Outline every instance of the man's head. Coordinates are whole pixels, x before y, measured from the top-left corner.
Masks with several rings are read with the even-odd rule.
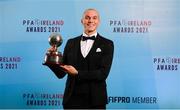
[[[96,30],[100,22],[100,20],[99,13],[94,9],[88,9],[86,10],[85,10],[82,17],[81,22],[83,24],[84,28],[84,32],[89,35],[90,35],[96,32]]]

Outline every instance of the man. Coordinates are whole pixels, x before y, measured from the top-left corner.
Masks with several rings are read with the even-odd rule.
[[[90,108],[91,109],[95,108],[96,109],[104,109],[106,108],[107,100],[106,79],[108,76],[111,67],[113,56],[114,46],[112,41],[105,38],[100,35],[96,30],[100,22],[100,18],[98,12],[94,9],[87,9],[83,14],[81,21],[84,27],[84,31],[83,34],[75,38],[68,40],[68,41],[65,47],[63,57],[63,64],[65,65],[58,66],[52,65],[48,65],[52,71],[56,74],[58,78],[63,78],[66,74],[67,73],[68,75],[66,83],[65,92],[64,91],[63,105],[64,109],[78,109],[82,108],[86,109]]]

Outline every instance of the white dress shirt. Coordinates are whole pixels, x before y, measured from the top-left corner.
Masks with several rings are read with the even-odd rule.
[[[84,58],[87,56],[91,49],[94,42],[94,40],[87,40],[83,41],[81,40],[80,44],[81,48],[81,52]],[[83,36],[88,37],[96,36],[95,37],[97,36],[97,32],[89,36],[83,32]]]

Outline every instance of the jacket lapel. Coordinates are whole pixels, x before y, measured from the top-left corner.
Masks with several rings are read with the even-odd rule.
[[[90,56],[94,54],[95,53],[97,48],[100,47],[100,39],[101,39],[99,34],[97,34],[95,41],[88,55],[90,55]]]

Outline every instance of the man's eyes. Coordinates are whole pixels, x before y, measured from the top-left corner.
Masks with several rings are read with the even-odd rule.
[[[94,17],[93,18],[93,19],[97,19],[97,16],[96,16]]]
[[[91,18],[95,20],[96,18],[97,20],[97,16],[91,17],[88,16],[84,18],[88,20],[90,19],[91,19]]]

